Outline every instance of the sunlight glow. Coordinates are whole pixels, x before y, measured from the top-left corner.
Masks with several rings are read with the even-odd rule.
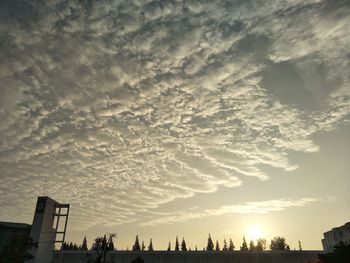
[[[257,239],[262,237],[263,236],[263,232],[259,227],[255,226],[254,226],[250,228],[249,228],[248,232],[249,236],[250,239],[256,241]]]

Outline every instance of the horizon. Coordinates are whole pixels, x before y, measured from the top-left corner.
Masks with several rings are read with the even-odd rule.
[[[31,224],[37,196],[49,196],[59,202],[71,204],[66,241],[81,244],[85,235],[90,248],[94,238],[109,233],[117,233],[115,244],[118,249],[132,248],[136,235],[147,244],[152,237],[154,249],[166,250],[169,241],[174,244],[176,236],[185,238],[188,247],[204,247],[210,232],[214,242],[232,239],[237,251],[244,235],[248,244],[251,239],[264,238],[269,242],[275,235],[284,237],[291,250],[297,249],[300,240],[303,250],[321,250],[323,233],[350,221],[350,50],[350,1],[306,0],[231,1],[221,0],[174,1],[170,0],[67,1],[55,0],[45,1],[13,0],[0,2],[0,176],[0,221],[18,222]]]

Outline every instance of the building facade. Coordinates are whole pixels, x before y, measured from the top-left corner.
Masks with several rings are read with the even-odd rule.
[[[57,243],[60,248],[65,239],[68,218],[69,212],[69,204],[61,204],[47,196],[41,196],[43,197],[38,197],[32,226],[31,227],[30,236],[37,245],[37,247],[33,248],[32,253],[35,258],[29,262],[32,263],[47,263],[52,261],[53,257],[53,253],[55,249],[55,246]]]
[[[345,244],[350,244],[350,222],[349,222],[344,225],[339,227],[331,228],[333,229],[324,233],[324,237],[322,240],[323,249],[325,252],[329,252],[333,250],[334,246],[338,245],[342,242]]]

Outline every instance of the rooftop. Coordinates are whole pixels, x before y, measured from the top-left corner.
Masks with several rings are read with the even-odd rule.
[[[32,226],[29,224],[24,223],[8,222],[0,221],[0,227],[19,228],[28,228]]]

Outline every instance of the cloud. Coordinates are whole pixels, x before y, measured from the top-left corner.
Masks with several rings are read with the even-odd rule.
[[[205,217],[216,216],[230,214],[255,214],[253,213],[262,214],[286,210],[287,208],[300,207],[311,205],[312,203],[320,201],[319,199],[315,198],[303,198],[298,200],[284,199],[271,200],[256,202],[248,202],[244,204],[240,205],[228,205],[222,206],[217,209],[207,209],[201,212],[193,212],[189,211],[183,212],[178,212],[174,214],[167,216],[158,216],[158,218],[139,224],[142,226],[156,226],[160,224],[172,224],[180,222],[185,222],[193,219]]]
[[[21,210],[27,219],[31,220],[32,209],[23,200],[34,200],[35,196],[43,193],[73,205],[72,219],[79,227],[110,223],[119,224],[133,220],[135,214],[145,211],[150,212],[159,205],[176,199],[216,191],[219,186],[238,187],[243,186],[246,175],[265,181],[271,178],[260,167],[267,165],[288,171],[298,168],[288,160],[289,151],[314,152],[320,150],[311,138],[314,133],[336,128],[350,112],[348,47],[350,43],[348,5],[346,1],[334,3],[327,1],[270,1],[261,2],[251,1],[110,1],[96,2],[48,1],[40,4],[30,1],[5,1],[0,4],[0,80],[2,84],[0,90],[0,165],[2,181],[0,192],[6,193],[0,203],[3,217],[22,221]]]

